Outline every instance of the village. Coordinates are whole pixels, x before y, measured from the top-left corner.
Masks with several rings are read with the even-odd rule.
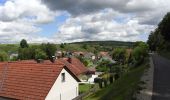
[[[170,100],[170,81],[168,77],[170,73],[170,0],[0,0],[0,100]]]
[[[60,50],[56,48],[54,44],[43,44],[33,49],[33,46],[29,46],[26,40],[21,40],[19,49],[18,53],[13,53],[9,55],[9,61],[1,61],[4,59],[1,59],[0,66],[0,95],[2,100],[8,100],[15,99],[26,100],[24,99],[33,100],[81,100],[88,99],[93,94],[106,89],[110,86],[131,69],[136,66],[141,65],[145,58],[140,58],[135,59],[135,53],[133,48],[115,48],[112,52],[108,51],[100,51],[96,52],[84,51],[77,51],[73,50],[69,51],[65,51],[63,48],[64,44],[60,44]],[[136,42],[136,48],[140,48],[146,50],[144,42]],[[33,51],[35,51],[34,58],[30,58]],[[135,52],[138,54],[142,53],[146,55],[147,50],[144,52]],[[42,45],[45,51],[39,49]],[[50,54],[51,50],[55,53]],[[85,47],[83,44],[82,48]]]

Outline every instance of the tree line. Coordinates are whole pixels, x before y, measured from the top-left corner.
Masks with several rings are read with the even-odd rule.
[[[20,43],[20,46],[18,50],[18,57],[17,59],[23,60],[32,59],[36,59],[34,60],[41,59],[47,59],[51,60],[54,58],[51,58],[55,55],[56,49],[56,45],[54,44],[48,43],[44,44],[46,43],[42,43],[41,45],[29,45],[25,39],[22,39]]]
[[[151,31],[150,35],[149,35],[147,43],[148,43],[149,47],[150,50],[153,51],[161,52],[164,51],[169,51],[170,49],[170,12],[168,12],[163,18],[161,22],[158,24],[157,28],[153,31]]]

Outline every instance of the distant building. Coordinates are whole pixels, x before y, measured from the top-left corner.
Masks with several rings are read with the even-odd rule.
[[[18,57],[18,54],[17,53],[13,53],[9,55],[11,56],[8,58],[13,59]]]
[[[84,56],[85,52],[77,51],[72,53],[74,57],[75,56]]]
[[[107,57],[105,56],[109,57],[108,56],[110,57],[109,52],[105,52],[103,51],[98,53],[100,54],[97,56],[102,57]]]
[[[93,60],[95,60],[96,57],[94,53],[88,52],[90,53],[86,53],[85,52],[84,57],[89,58]]]

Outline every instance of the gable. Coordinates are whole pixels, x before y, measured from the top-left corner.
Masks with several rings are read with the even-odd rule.
[[[51,88],[45,99],[46,100],[70,100],[76,97],[77,95],[78,97],[78,83],[76,79],[69,73],[71,72],[68,72],[66,68],[63,68],[58,77]],[[65,81],[62,81],[62,76],[64,72],[65,76]]]

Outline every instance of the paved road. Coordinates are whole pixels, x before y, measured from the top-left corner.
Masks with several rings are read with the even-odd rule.
[[[155,54],[153,55],[152,55],[154,66],[154,72],[153,87],[153,93],[152,100],[170,100],[170,60],[168,60],[162,57]]]

